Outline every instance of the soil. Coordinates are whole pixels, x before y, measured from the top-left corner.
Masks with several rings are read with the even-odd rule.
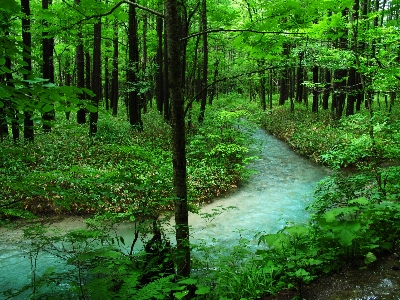
[[[283,291],[277,295],[268,297],[262,300],[286,300],[295,299],[316,300],[396,300],[400,299],[400,257],[394,253],[380,258],[375,262],[366,267],[358,268],[350,266],[345,267],[340,271],[334,274],[323,276],[319,278],[307,286],[303,287],[301,298],[297,290]]]

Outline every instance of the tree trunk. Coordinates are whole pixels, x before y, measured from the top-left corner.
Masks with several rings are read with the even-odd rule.
[[[158,67],[156,73],[156,96],[157,110],[158,110],[161,115],[163,111],[163,101],[164,103],[163,96],[164,92],[163,81],[163,50],[162,52],[163,39],[162,35],[163,31],[163,22],[162,18],[158,17],[156,23],[157,21],[156,28],[157,36],[158,40],[157,49],[156,59],[156,63]]]
[[[82,35],[81,30],[78,30],[78,36],[79,44],[76,48],[76,53],[75,57],[77,74],[77,80],[76,80],[78,89],[79,88],[84,88],[85,86],[85,79],[84,58],[84,51],[82,39]],[[81,106],[77,112],[77,123],[80,124],[85,124],[86,122],[86,110]],[[83,101],[85,97],[84,98],[83,92],[82,94],[78,94],[78,98],[79,97],[81,101]],[[80,0],[75,0],[75,5],[79,5],[80,4]]]
[[[42,69],[43,79],[48,79],[50,83],[54,83],[54,66],[53,62],[54,42],[54,38],[48,36],[48,31],[43,31],[42,36],[42,46],[43,62]],[[48,112],[44,112],[42,116],[43,124],[43,129],[46,133],[51,131],[50,121],[55,120],[55,112],[56,111],[52,110]],[[52,4],[52,0],[42,0],[42,10],[48,10],[50,4]],[[43,21],[43,26],[45,30],[49,27],[47,21]]]
[[[178,276],[187,277],[190,275],[190,253],[189,236],[188,213],[186,174],[186,153],[185,147],[186,143],[184,109],[184,99],[182,90],[181,73],[181,63],[180,38],[178,24],[178,4],[177,0],[165,0],[165,25],[167,33],[169,87],[171,98],[171,122],[173,135],[172,139],[174,191],[176,199],[175,202],[175,211],[177,254],[177,270]]]
[[[118,78],[119,73],[118,54],[119,54],[118,49],[118,21],[114,19],[114,26],[113,47],[113,60],[112,79],[111,104],[112,106],[113,116],[117,116],[118,111],[119,89],[119,76]]]
[[[140,98],[136,89],[136,85],[138,81],[137,75],[138,73],[139,53],[138,46],[138,36],[137,23],[136,10],[135,6],[131,5],[129,7],[129,25],[128,30],[129,55],[128,78],[129,90],[128,94],[129,112],[129,117],[130,125],[141,131],[143,128],[141,117]]]
[[[313,66],[313,70],[312,68],[313,74],[313,82],[314,84],[313,93],[312,112],[318,112],[319,97],[319,93],[318,89],[316,85],[318,83],[319,77],[318,70],[318,66]]]
[[[280,90],[279,105],[284,105],[285,101],[289,98],[288,79],[288,69],[286,68],[281,71],[280,84]],[[282,55],[286,58],[289,54],[289,45],[286,43],[284,43],[283,47],[283,51]]]
[[[147,52],[147,31],[148,23],[147,16],[146,13],[143,17],[143,36],[142,34],[143,40],[143,47],[142,51],[143,55],[143,62],[142,69],[143,77],[143,81],[147,82],[149,79],[147,75],[147,59],[148,61]],[[148,98],[149,92],[147,90],[141,94],[143,113],[147,113],[147,108],[149,97]]]
[[[207,93],[208,65],[208,45],[207,32],[206,34],[207,28],[207,7],[206,0],[202,0],[202,7],[201,18],[203,34],[203,63],[202,86],[201,84],[202,90],[200,112],[198,119],[199,123],[203,123],[204,119],[205,112],[207,100]]]
[[[325,69],[325,82],[323,94],[322,106],[323,110],[327,110],[329,106],[329,99],[331,87],[331,73],[329,69]]]
[[[99,102],[101,98],[101,19],[98,19],[98,22],[94,26],[94,31],[93,54],[93,62],[92,81],[92,85],[93,91],[95,95],[92,100],[92,105],[95,107],[92,109],[96,111],[90,111],[90,118],[89,135],[92,136],[96,134],[97,132],[98,112],[98,108]]]
[[[168,53],[168,32],[165,24],[164,33],[164,66],[163,87],[163,102],[164,120],[168,122],[170,121],[171,117],[170,107],[170,103],[169,98],[170,98],[169,79],[169,74]],[[179,75],[182,76],[182,74]]]
[[[32,47],[30,28],[31,30],[30,14],[30,0],[21,0],[21,6],[23,15],[22,22],[22,40],[24,45],[23,50],[23,60],[25,64],[24,68],[26,72],[23,76],[23,79],[26,80],[30,79],[31,75],[32,68],[31,55],[31,45]],[[32,119],[33,115],[32,109],[28,108],[28,102],[24,109],[24,139],[30,141],[34,141],[34,124]]]

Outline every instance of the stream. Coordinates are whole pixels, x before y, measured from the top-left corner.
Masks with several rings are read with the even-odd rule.
[[[191,228],[191,242],[208,244],[215,243],[228,248],[238,243],[239,239],[244,238],[256,247],[258,240],[254,237],[258,232],[275,233],[289,223],[299,223],[306,222],[309,216],[305,208],[312,202],[314,189],[319,181],[330,174],[330,170],[317,165],[293,152],[286,144],[258,128],[253,134],[254,143],[250,153],[259,157],[247,166],[255,172],[245,181],[241,182],[236,190],[224,196],[218,198],[201,208],[201,214],[215,215],[206,219],[197,214],[190,214],[189,221]],[[7,297],[1,294],[8,289],[18,289],[30,282],[32,276],[30,258],[25,248],[26,243],[22,238],[21,230],[0,229],[0,299],[26,299],[26,295],[22,294],[16,297]],[[40,255],[37,261],[37,273],[42,273],[51,265],[58,265],[58,268],[65,268],[56,257],[45,253]],[[85,227],[84,218],[76,217],[67,217],[51,226],[68,230]],[[132,241],[132,224],[124,224],[119,227],[119,234],[124,237],[126,241]],[[366,298],[341,298],[345,299],[368,299]],[[385,299],[383,298],[367,298],[371,299]]]

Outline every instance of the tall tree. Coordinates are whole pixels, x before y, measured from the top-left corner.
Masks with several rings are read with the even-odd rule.
[[[178,276],[190,276],[190,254],[189,235],[188,210],[186,172],[186,143],[184,109],[184,100],[182,88],[181,65],[181,53],[179,27],[178,0],[165,0],[165,26],[168,33],[167,37],[169,88],[171,99],[171,119],[172,131],[173,173],[175,198],[175,213],[176,231],[177,253],[177,268]]]
[[[90,122],[89,131],[90,137],[97,133],[98,112],[98,108],[99,102],[101,98],[101,56],[101,19],[100,17],[94,26],[94,31],[93,54],[93,60],[92,83],[92,88],[95,95],[92,100],[92,103],[94,107],[90,113]]]
[[[128,32],[129,54],[129,62],[127,74],[127,78],[129,86],[128,98],[129,114],[129,120],[131,125],[136,127],[139,131],[143,129],[143,125],[141,117],[141,113],[140,98],[137,91],[138,75],[139,54],[138,45],[138,33],[137,22],[136,9],[134,5],[129,5],[129,21]]]
[[[119,57],[118,40],[118,23],[117,19],[114,20],[113,29],[114,30],[113,37],[113,65],[112,74],[111,95],[111,104],[113,112],[113,116],[116,116],[118,112],[118,108],[119,88],[119,76],[118,78],[119,70],[119,65],[118,61]]]
[[[22,30],[23,52],[23,60],[25,64],[24,68],[24,72],[23,79],[28,81],[31,77],[32,68],[31,49],[32,45],[31,38],[31,23],[30,0],[21,0],[21,6],[23,15],[22,20]],[[30,141],[34,141],[34,123],[32,119],[33,115],[33,105],[31,105],[29,97],[27,97],[26,102],[24,109],[24,139]]]
[[[49,83],[54,83],[54,64],[53,60],[54,46],[54,37],[50,36],[48,30],[49,25],[47,20],[45,19],[43,23],[44,30],[42,34],[42,48],[43,62],[42,69],[43,79],[48,79]],[[45,111],[42,116],[43,122],[43,130],[46,132],[52,131],[49,122],[55,119],[55,112],[53,108],[49,111]],[[48,10],[50,5],[52,5],[52,0],[42,0],[42,10]]]
[[[76,52],[75,59],[76,67],[77,79],[76,83],[78,88],[84,88],[85,86],[85,82],[84,59],[84,51],[81,30],[78,30],[78,44],[76,47]],[[84,107],[80,106],[77,112],[77,122],[78,124],[82,124],[86,123],[86,111]],[[78,96],[82,102],[84,98],[83,94],[79,94]],[[76,0],[74,1],[75,5],[79,5],[80,4],[80,0]]]
[[[203,122],[207,100],[208,68],[208,50],[207,17],[207,4],[206,0],[202,0],[201,19],[203,34],[203,64],[202,71],[203,71],[201,84],[202,92],[201,97],[200,112],[198,120],[200,124],[201,123]]]

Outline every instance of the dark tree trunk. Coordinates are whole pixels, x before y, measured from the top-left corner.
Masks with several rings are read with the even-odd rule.
[[[31,25],[30,18],[31,13],[30,12],[30,0],[21,0],[21,6],[23,15],[22,22],[22,40],[24,45],[23,52],[23,60],[25,64],[24,68],[26,72],[23,76],[23,80],[28,80],[31,76],[32,67],[31,56],[31,36],[30,29]],[[30,141],[34,141],[34,124],[32,119],[33,115],[33,111],[29,108],[27,103],[24,109],[24,139]]]
[[[95,95],[92,100],[92,105],[95,107],[92,109],[96,111],[90,111],[90,118],[89,135],[92,136],[96,134],[97,132],[98,112],[98,108],[99,102],[101,98],[101,20],[100,18],[94,26],[94,31],[93,54],[93,64],[92,81],[92,85],[93,91]]]
[[[163,45],[163,39],[162,35],[163,31],[163,22],[162,18],[158,17],[157,19],[157,23],[156,28],[158,41],[156,59],[156,63],[158,67],[157,69],[156,76],[156,96],[157,110],[158,110],[161,115],[163,111],[163,101],[164,103],[163,96],[164,92],[163,81],[163,53],[162,49]]]
[[[188,213],[186,174],[186,156],[185,147],[186,141],[185,132],[184,101],[181,78],[181,63],[180,38],[178,24],[178,4],[177,0],[165,0],[165,23],[168,34],[167,38],[169,75],[169,87],[171,98],[171,122],[173,135],[172,140],[173,163],[174,175],[175,206],[176,238],[177,270],[178,276],[187,277],[190,275],[190,253],[189,236]]]
[[[296,84],[296,102],[300,103],[302,102],[303,94],[303,86],[304,88],[303,81],[304,77],[303,72],[303,68],[302,63],[304,54],[302,51],[299,55],[299,65],[297,69]]]
[[[209,105],[211,105],[213,104],[213,100],[216,94],[217,87],[216,85],[218,84],[214,83],[211,88],[209,100]],[[215,64],[214,65],[215,69],[214,71],[213,82],[216,82],[217,80],[218,74],[218,70],[219,60],[216,60]]]
[[[331,87],[331,73],[329,69],[325,69],[325,84],[323,93],[322,108],[325,110],[327,110],[329,106],[329,99]]]
[[[84,57],[84,50],[82,40],[82,34],[80,30],[78,32],[78,36],[79,44],[76,48],[76,53],[75,58],[76,62],[77,78],[76,83],[78,88],[84,88],[85,86],[85,80]],[[86,111],[81,104],[77,112],[77,123],[80,124],[85,124],[86,122]],[[84,97],[83,93],[77,95],[79,97],[81,101],[83,101],[85,97]],[[75,0],[75,5],[79,5],[80,4],[80,0]]]
[[[207,7],[206,0],[202,0],[202,7],[201,18],[203,33],[203,66],[202,71],[203,69],[202,80],[202,86],[201,84],[202,90],[201,98],[200,113],[198,119],[199,123],[202,123],[204,120],[206,106],[207,100],[207,87],[208,81],[207,83],[208,75],[208,40],[206,30],[207,32]]]
[[[113,51],[114,49],[113,56],[113,65],[112,74],[111,103],[113,112],[113,116],[117,116],[118,111],[119,89],[119,79],[118,74],[119,76],[118,54],[118,22],[116,19],[114,22]]]
[[[165,24],[164,37],[164,66],[163,87],[163,104],[164,120],[168,122],[171,118],[170,105],[169,97],[170,99],[169,76],[168,51],[169,47],[168,46],[168,32]],[[179,75],[182,76],[182,74]]]
[[[318,83],[319,77],[318,66],[313,66],[313,70],[312,68],[313,74],[313,82],[314,84],[313,93],[312,112],[318,112],[319,97],[319,93],[318,89],[316,85]]]
[[[346,116],[349,116],[354,114],[354,105],[356,101],[356,92],[357,88],[356,83],[356,69],[352,66],[349,70],[348,75],[347,87],[350,91],[350,92],[347,97],[346,112]]]
[[[105,82],[104,87],[104,97],[106,109],[108,111],[110,107],[109,102],[110,104],[110,96],[109,87],[110,83],[109,78],[109,58],[107,55],[104,60],[105,62],[104,78]]]
[[[54,66],[53,62],[54,42],[54,38],[49,36],[47,31],[43,31],[42,36],[42,46],[43,62],[42,69],[43,79],[48,79],[52,84],[54,81]],[[43,113],[42,117],[43,123],[43,129],[46,133],[51,131],[50,121],[55,120],[55,111],[51,110]],[[52,0],[42,0],[42,9],[47,10],[52,3]],[[47,21],[43,21],[43,26],[46,30],[49,27]]]
[[[90,54],[87,50],[85,53],[85,71],[86,75],[85,80],[85,87],[90,90],[92,89],[91,78],[91,59]]]
[[[142,51],[143,55],[143,60],[142,71],[144,75],[143,76],[143,81],[148,81],[149,79],[147,75],[147,31],[148,23],[147,16],[146,13],[143,17],[143,36],[142,34],[143,40],[143,47]],[[147,113],[147,108],[149,97],[148,98],[149,93],[150,92],[146,91],[141,94],[142,101],[143,113]]]
[[[280,90],[279,105],[284,105],[285,101],[289,98],[288,77],[288,69],[286,68],[281,71],[280,84]],[[289,54],[289,45],[286,43],[284,43],[283,47],[283,51],[282,55],[286,58]]]
[[[128,30],[129,40],[129,55],[128,78],[129,90],[128,94],[129,112],[129,119],[131,126],[135,127],[140,131],[143,129],[142,126],[140,102],[140,98],[137,91],[135,86],[138,81],[137,75],[138,73],[139,53],[138,46],[138,36],[137,23],[136,10],[135,6],[131,5],[129,7],[129,26]]]

